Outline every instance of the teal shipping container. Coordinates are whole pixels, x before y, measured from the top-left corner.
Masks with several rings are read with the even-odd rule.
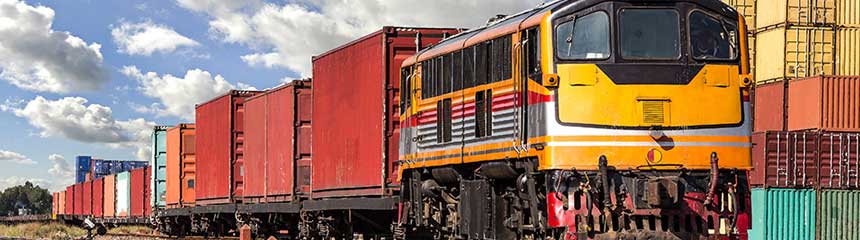
[[[860,239],[860,190],[821,190],[819,202],[819,239],[824,240],[853,240]]]
[[[116,217],[128,217],[130,212],[131,193],[130,188],[131,187],[130,174],[129,172],[123,172],[116,175],[116,198],[115,211]]]
[[[791,189],[769,188],[754,188],[752,191],[752,226],[749,237],[750,240],[808,240],[815,239],[816,229],[816,191],[813,189]]]
[[[151,191],[151,203],[152,209],[160,209],[165,207],[166,203],[166,132],[169,126],[157,126],[153,128],[152,138],[152,157],[150,161],[150,166],[152,166],[152,172],[150,181]]]

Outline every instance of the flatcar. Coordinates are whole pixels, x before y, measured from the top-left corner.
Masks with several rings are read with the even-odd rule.
[[[395,236],[400,238],[467,239],[674,239],[745,238],[749,223],[750,117],[749,91],[750,79],[744,17],[718,0],[580,0],[549,2],[528,11],[494,20],[488,26],[458,34],[406,60],[401,68],[401,136],[399,150],[401,193]]]

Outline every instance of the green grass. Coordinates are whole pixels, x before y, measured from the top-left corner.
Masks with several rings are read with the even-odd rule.
[[[48,239],[74,239],[86,236],[86,231],[80,228],[68,226],[57,223],[51,223],[47,224],[41,223],[27,223],[29,224],[10,225],[12,226],[0,225],[0,236],[5,237],[25,238]]]
[[[109,229],[108,232],[110,234],[150,234],[154,231],[152,229],[147,227],[141,226],[120,226],[120,227]]]

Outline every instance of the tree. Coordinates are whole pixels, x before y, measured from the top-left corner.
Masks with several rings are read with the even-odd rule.
[[[20,208],[24,208],[31,209],[33,214],[46,214],[50,213],[52,205],[52,196],[48,190],[35,185],[30,182],[26,182],[25,184],[5,189],[0,195],[0,216],[11,212],[15,212]]]

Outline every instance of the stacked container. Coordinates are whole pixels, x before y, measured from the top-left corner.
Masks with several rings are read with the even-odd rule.
[[[166,177],[165,181],[167,190],[165,196],[166,208],[177,208],[185,206],[194,206],[195,202],[196,169],[195,165],[196,161],[196,139],[196,126],[193,124],[181,124],[177,126],[169,129],[166,131]]]
[[[293,200],[297,195],[309,193],[310,182],[311,106],[312,96],[310,80],[296,80],[288,84],[268,91],[255,97],[249,98],[246,103],[245,128],[246,149],[245,160],[245,187],[244,198],[246,202],[285,202]]]
[[[242,201],[244,185],[244,126],[245,100],[259,93],[254,91],[239,91],[235,90],[197,106],[196,111],[197,127],[196,132],[198,136],[196,145],[200,150],[196,160],[199,164],[195,164],[197,173],[196,204],[201,205],[223,204]]]
[[[750,235],[752,239],[858,239],[850,229],[857,225],[859,202],[851,199],[860,197],[860,76],[816,76],[802,79],[777,81],[757,86],[756,91],[754,130],[758,131],[753,134],[753,170],[749,179],[752,186],[753,228]]]

